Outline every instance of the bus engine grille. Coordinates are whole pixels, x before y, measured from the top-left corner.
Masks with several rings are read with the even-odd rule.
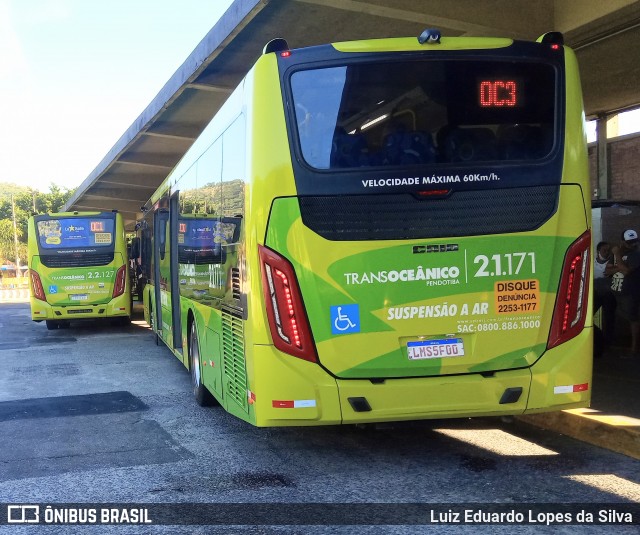
[[[444,198],[419,198],[409,193],[399,193],[380,195],[305,196],[299,198],[302,220],[307,227],[326,239],[333,241],[354,241],[420,239],[510,233],[529,231],[536,229],[551,217],[556,209],[559,191],[559,187],[554,185],[501,189],[493,189],[455,192]]]
[[[43,265],[50,268],[65,267],[80,267],[103,266],[112,262],[114,258],[114,253],[108,253],[106,254],[72,254],[65,256],[41,255],[40,259]]]
[[[225,310],[222,310],[222,341],[223,367],[225,376],[223,380],[225,395],[234,400],[238,406],[248,412],[246,367],[244,351],[244,323],[242,319],[236,315]]]

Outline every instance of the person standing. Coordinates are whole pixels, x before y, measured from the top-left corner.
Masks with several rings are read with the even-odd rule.
[[[611,248],[614,258],[615,272],[612,276],[611,289],[616,297],[617,305],[621,313],[630,323],[631,339],[631,347],[629,356],[640,357],[640,250],[637,231],[628,229],[623,232],[621,245]]]
[[[613,266],[613,258],[611,252],[611,247],[609,243],[605,241],[600,241],[596,247],[596,254],[594,266],[594,279],[604,279],[608,276],[611,276],[615,270],[611,269]]]
[[[617,272],[611,252],[611,247],[608,242],[602,241],[596,245],[596,255],[594,261],[594,300],[593,313],[595,314],[602,307],[601,321],[602,337],[603,337],[599,343],[599,352],[601,353],[605,350],[601,345],[607,346],[613,342],[615,320],[616,300],[611,288],[612,278],[613,273]]]

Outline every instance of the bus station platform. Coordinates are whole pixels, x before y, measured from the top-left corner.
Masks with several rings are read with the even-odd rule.
[[[518,418],[522,421],[552,431],[607,449],[635,458],[640,460],[640,357],[624,358],[624,348],[614,346],[610,348],[601,356],[594,359],[591,408],[577,409],[523,416]]]

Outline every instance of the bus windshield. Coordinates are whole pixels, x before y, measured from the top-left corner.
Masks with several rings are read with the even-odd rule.
[[[475,59],[430,59],[352,64],[294,71],[290,79],[301,156],[310,167],[321,170],[467,162],[539,161],[549,155],[554,145],[556,121],[556,70],[552,65],[539,61],[514,61]]]

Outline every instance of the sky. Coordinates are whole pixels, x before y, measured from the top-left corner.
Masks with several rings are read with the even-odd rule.
[[[194,49],[232,2],[232,0],[0,0],[0,182],[11,182],[48,192],[50,183],[69,188],[78,187],[88,176]],[[621,134],[637,131],[640,123],[640,109],[620,119]],[[595,140],[595,128],[589,128],[589,141]]]
[[[51,182],[70,189],[79,186],[151,101],[227,9],[233,0],[0,0],[0,182],[11,182],[48,192]]]

